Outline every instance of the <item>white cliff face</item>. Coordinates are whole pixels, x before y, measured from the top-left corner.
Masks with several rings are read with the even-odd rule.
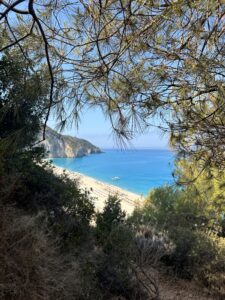
[[[47,157],[51,158],[64,157],[72,158],[75,157],[81,157],[89,154],[96,153],[101,153],[101,150],[97,147],[93,145],[89,142],[88,141],[69,136],[67,136],[59,134],[55,131],[48,127],[46,129],[46,137],[45,141],[42,142],[47,152]]]

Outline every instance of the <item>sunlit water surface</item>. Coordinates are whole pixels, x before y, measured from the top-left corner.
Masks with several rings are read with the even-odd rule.
[[[76,171],[95,178],[102,181],[115,185],[135,193],[146,195],[150,189],[160,186],[164,184],[169,184],[174,182],[172,175],[174,160],[174,154],[167,150],[154,150],[150,149],[138,150],[116,150],[106,149],[102,154],[94,154],[80,158],[56,158],[52,159],[54,164],[56,165],[72,171]]]

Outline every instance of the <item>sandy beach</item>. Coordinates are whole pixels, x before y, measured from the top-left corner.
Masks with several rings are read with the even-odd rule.
[[[61,175],[64,171],[68,175],[71,180],[78,180],[80,188],[89,192],[90,196],[94,198],[94,202],[96,211],[102,211],[105,203],[109,195],[117,195],[121,200],[121,207],[128,215],[132,213],[135,208],[140,205],[143,200],[140,195],[131,192],[110,184],[97,180],[96,179],[77,172],[70,171],[60,167],[53,165],[53,170],[56,175]]]

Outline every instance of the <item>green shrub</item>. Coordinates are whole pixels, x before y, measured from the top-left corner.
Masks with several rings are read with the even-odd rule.
[[[154,234],[145,228],[136,233],[136,229],[131,227],[125,218],[125,214],[122,212],[119,199],[110,196],[102,213],[98,213],[96,225],[96,235],[98,244],[102,247],[99,262],[97,268],[97,275],[100,287],[104,294],[104,299],[109,299],[112,295],[117,296],[121,296],[126,299],[152,299],[158,296],[159,293],[155,274],[152,269],[155,268],[160,256],[165,254],[166,239],[162,238],[162,235]]]
[[[203,275],[209,270],[210,276],[223,272],[225,265],[225,253],[222,249],[221,243],[216,242],[214,238],[224,241],[224,238],[219,238],[220,230],[216,231],[214,216],[212,214],[213,222],[210,218],[207,201],[198,198],[194,190],[189,187],[186,189],[167,187],[158,188],[152,191],[147,198],[143,208],[135,211],[129,221],[136,227],[140,224],[147,224],[155,227],[159,231],[165,230],[168,234],[168,236],[175,245],[174,250],[169,255],[165,255],[162,259],[165,263],[173,266],[176,273],[180,276],[187,278],[200,278],[208,285],[209,283]],[[219,256],[220,267],[217,262]]]
[[[102,213],[97,213],[96,224],[96,237],[98,244],[102,246],[102,256],[99,262],[97,274],[101,290],[105,292],[106,299],[112,295],[128,297],[132,291],[133,282],[130,273],[130,264],[134,249],[133,236],[132,232],[125,224],[125,213],[122,211],[120,201],[116,196],[109,196]]]
[[[107,202],[106,200],[105,206],[102,213],[97,213],[96,220],[96,236],[98,243],[102,245],[107,239],[110,233],[115,226],[117,226],[125,221],[125,217],[126,215],[124,211],[122,211],[120,201],[118,197],[116,196],[109,196]]]
[[[195,277],[202,280],[205,285],[209,287],[209,288],[223,299],[225,296],[225,239],[216,235],[212,233],[199,232],[197,237],[196,242],[192,250],[191,256],[194,262]]]
[[[89,196],[80,190],[76,182],[70,180],[65,174],[59,177],[54,174],[51,167],[48,163],[41,165],[34,162],[29,158],[26,157],[13,167],[9,173],[5,173],[4,179],[0,193],[1,199],[5,205],[12,204],[32,215],[42,212],[43,218],[47,219],[48,225],[61,239],[61,245],[68,247],[79,244],[85,240],[89,230],[89,225],[94,213],[94,206]]]
[[[0,130],[0,146],[6,159],[10,159],[18,155],[34,149],[32,149],[37,140],[37,138],[42,126],[42,118],[45,114],[46,104],[48,100],[48,79],[44,76],[45,72],[37,68],[33,68],[23,56],[19,55],[15,52],[12,56],[8,53],[0,58]]]
[[[147,299],[145,294],[137,279],[135,272],[135,267],[133,266],[133,262],[135,259],[135,248],[134,237],[133,233],[125,224],[119,224],[113,227],[106,241],[102,250],[103,251],[101,259],[98,268],[97,277],[98,275],[99,284],[101,289],[105,295],[104,299],[109,299],[111,295],[117,296],[121,296],[127,299]]]

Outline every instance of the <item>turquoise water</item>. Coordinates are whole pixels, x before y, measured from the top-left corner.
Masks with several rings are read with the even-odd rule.
[[[150,189],[168,183],[173,183],[172,171],[173,169],[174,155],[170,151],[164,150],[151,150],[104,150],[104,153],[98,154],[94,154],[80,158],[56,158],[52,159],[53,163],[56,165],[72,171],[76,171],[103,181],[120,187],[136,193],[146,195]],[[112,180],[113,177],[119,177],[119,180]]]

